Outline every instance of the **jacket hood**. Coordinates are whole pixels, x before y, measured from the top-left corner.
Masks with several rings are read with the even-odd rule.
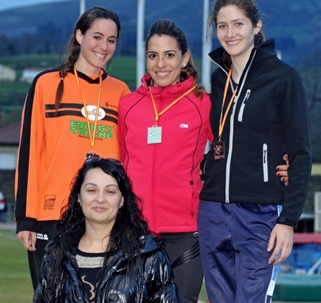
[[[274,49],[275,49],[275,41],[274,39],[270,39],[253,48],[251,52],[250,58],[256,53],[253,63],[256,62],[260,61],[264,59],[276,56]],[[223,55],[225,51],[223,47],[219,47],[208,54],[211,60],[216,64],[225,69],[223,65]]]

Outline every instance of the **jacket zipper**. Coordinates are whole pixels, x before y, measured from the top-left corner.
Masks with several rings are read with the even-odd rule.
[[[268,158],[267,160],[268,153],[267,155],[268,151],[268,147],[266,143],[264,143],[263,146],[263,153],[262,157],[263,165],[263,178],[264,182],[268,182]]]
[[[238,100],[238,96],[240,96],[246,81],[247,77],[249,71],[256,54],[256,51],[255,51],[247,68],[243,73],[242,77],[243,79],[242,83],[240,83],[239,88],[239,90],[235,97],[231,115],[230,122],[230,130],[229,145],[229,149],[227,157],[226,168],[225,190],[225,203],[229,203],[230,201],[230,177],[231,161],[233,148],[234,128],[234,120],[235,110]],[[231,80],[232,91],[233,89],[233,84]],[[226,73],[224,69],[222,70]]]
[[[234,120],[235,110],[238,100],[238,96],[236,96],[234,100],[234,105],[233,103],[230,121],[230,130],[229,145],[229,149],[227,157],[226,169],[226,173],[225,192],[225,203],[229,203],[230,201],[230,197],[229,199],[230,193],[230,171],[232,155],[233,146],[234,128]]]
[[[252,90],[248,89],[247,90],[241,105],[238,116],[238,121],[241,122],[243,121],[243,114],[247,100],[248,100],[251,93],[251,91]]]

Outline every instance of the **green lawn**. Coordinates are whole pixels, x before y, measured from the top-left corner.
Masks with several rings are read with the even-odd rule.
[[[32,302],[33,290],[28,267],[27,254],[22,245],[16,237],[14,230],[0,229],[0,286],[1,302],[12,303],[27,303]]]

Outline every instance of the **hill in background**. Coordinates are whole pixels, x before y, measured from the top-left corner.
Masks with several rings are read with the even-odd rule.
[[[321,49],[321,42],[319,29],[321,24],[321,0],[257,0],[260,9],[263,22],[263,29],[267,38],[275,37],[276,41],[276,46],[282,53],[283,60],[297,67],[306,65],[310,58],[318,58],[317,54]],[[7,36],[10,40],[14,37],[19,38],[18,44],[29,43],[31,48],[38,44],[40,48],[36,51],[42,52],[46,51],[42,44],[47,44],[47,53],[61,53],[73,28],[75,22],[79,15],[79,0],[66,1],[49,3],[5,10],[0,12],[0,36]],[[158,1],[146,0],[145,15],[145,36],[150,25],[156,20],[166,18],[175,21],[184,31],[187,35],[192,52],[197,57],[201,57],[202,39],[203,7],[203,0],[162,0]],[[118,13],[122,23],[120,51],[124,55],[136,55],[137,0],[86,0],[86,7],[101,6],[107,7]],[[218,47],[218,43],[214,37],[213,42],[213,48]],[[30,34],[37,34],[35,39]]]

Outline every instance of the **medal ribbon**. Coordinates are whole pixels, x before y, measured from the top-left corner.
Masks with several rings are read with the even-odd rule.
[[[232,73],[232,66],[229,71],[225,86],[224,93],[221,110],[219,126],[218,139],[218,141],[221,141],[221,139],[227,116],[232,104],[237,92],[238,88],[238,87],[235,89],[230,100],[227,108],[223,118],[223,113],[224,105],[226,100],[228,88]]]
[[[175,100],[164,109],[160,112],[158,112],[156,106],[152,93],[151,89],[149,88],[151,99],[152,101],[155,114],[155,124],[156,126],[159,118],[159,117],[172,107],[174,105],[177,103],[184,97],[191,92],[196,88],[196,85],[187,91],[182,95]]]
[[[95,140],[96,130],[97,124],[99,111],[99,107],[101,98],[102,84],[102,73],[100,70],[99,83],[99,88],[97,101],[94,126],[93,135],[91,132],[89,117],[89,116],[85,100],[82,92],[80,86],[78,75],[78,73],[76,69],[76,65],[74,65],[74,72],[76,80],[81,96],[84,107],[85,113],[88,129],[89,136],[91,149],[92,151],[95,143]]]

